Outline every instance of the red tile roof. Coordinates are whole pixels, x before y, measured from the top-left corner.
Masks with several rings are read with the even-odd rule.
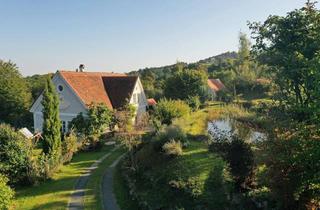
[[[123,95],[131,96],[132,91],[129,87],[123,88],[121,87],[126,83],[121,81],[121,85],[117,86],[115,85],[113,79],[117,80],[118,82],[119,78],[129,78],[126,74],[117,73],[99,72],[85,72],[63,71],[59,71],[60,74],[75,92],[85,105],[87,106],[93,103],[102,103],[106,104],[109,109],[117,108],[118,104],[122,104],[119,101],[123,100]],[[112,85],[107,84],[112,82]],[[127,79],[123,80],[127,82]],[[129,86],[133,88],[131,84]]]
[[[153,106],[157,104],[156,100],[154,98],[151,98],[147,99],[147,102],[149,106]]]
[[[221,79],[208,79],[208,84],[209,88],[216,92],[221,90],[225,88],[224,84],[219,80]]]

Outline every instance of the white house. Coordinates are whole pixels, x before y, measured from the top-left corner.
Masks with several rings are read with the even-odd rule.
[[[136,118],[137,120],[142,113],[146,112],[147,100],[139,77],[135,76],[128,76],[125,74],[101,72],[93,72],[57,71],[55,75],[53,76],[52,81],[55,86],[60,99],[60,117],[62,124],[62,131],[67,132],[69,122],[81,112],[85,115],[87,112],[88,106],[93,103],[103,103],[111,110],[120,108],[128,101],[136,107]],[[30,110],[33,114],[34,122],[34,128],[35,132],[41,132],[43,124],[42,107],[41,103],[42,99],[42,95],[40,95],[36,101],[35,101]]]

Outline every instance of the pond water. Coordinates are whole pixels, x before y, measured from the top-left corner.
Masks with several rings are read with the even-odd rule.
[[[221,120],[216,120],[208,122],[208,130],[209,134],[213,136],[214,138],[218,138],[221,136],[229,136],[234,134],[236,135],[247,142],[255,143],[266,140],[268,136],[264,133],[254,129],[242,123],[235,120],[229,119],[223,119]]]

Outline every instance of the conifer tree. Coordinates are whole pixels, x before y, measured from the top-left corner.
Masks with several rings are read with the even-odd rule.
[[[43,106],[43,133],[42,135],[44,140],[43,145],[43,152],[50,157],[59,159],[61,152],[61,124],[59,116],[59,98],[56,92],[53,84],[49,78],[48,78],[46,83],[46,87],[43,94],[42,104]]]

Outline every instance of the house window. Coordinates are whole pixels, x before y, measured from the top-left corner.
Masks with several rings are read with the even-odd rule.
[[[62,121],[62,133],[66,133],[67,131],[67,122],[66,121]]]
[[[133,103],[135,103],[135,105],[138,101],[136,92],[134,95],[133,93]]]

